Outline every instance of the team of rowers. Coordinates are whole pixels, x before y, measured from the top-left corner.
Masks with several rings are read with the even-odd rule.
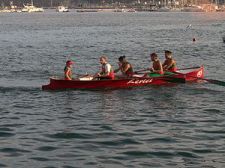
[[[133,68],[131,64],[126,60],[125,56],[121,56],[118,58],[119,62],[118,65],[119,65],[117,69],[113,70],[113,68],[108,62],[108,60],[106,56],[101,56],[100,59],[100,63],[102,66],[102,68],[100,72],[95,74],[92,79],[102,80],[103,79],[115,79],[115,73],[120,72],[121,72],[123,77],[131,77],[138,72],[133,72]],[[149,73],[145,73],[144,77],[150,76],[151,77],[156,76],[160,76],[166,73],[167,72],[173,72],[177,70],[176,65],[176,61],[173,59],[171,51],[165,50],[165,60],[163,64],[160,61],[156,53],[151,53],[150,56],[152,62],[152,66],[149,68],[145,69],[145,71],[150,71]],[[70,60],[68,60],[64,69],[64,72],[65,80],[72,80],[72,66],[74,62]]]

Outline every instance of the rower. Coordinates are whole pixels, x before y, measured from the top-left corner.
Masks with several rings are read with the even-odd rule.
[[[100,80],[105,79],[114,79],[114,71],[112,67],[108,62],[107,60],[108,60],[106,56],[104,55],[100,57],[100,64],[102,64],[102,68],[101,72],[98,73],[93,77],[98,79]]]
[[[72,80],[72,65],[75,63],[73,61],[69,60],[66,62],[66,65],[64,69],[64,74],[65,80]]]
[[[167,50],[165,50],[165,60],[162,66],[163,66],[163,70],[166,71],[175,72],[177,70],[176,66],[176,62],[172,57],[172,52]]]
[[[149,68],[149,70],[150,70],[152,74],[156,74],[163,75],[164,71],[163,73],[163,68],[161,63],[159,59],[158,60],[158,55],[155,53],[151,53],[150,55],[152,63],[152,68]]]
[[[159,59],[158,58],[157,54],[155,53],[151,53],[150,55],[152,63],[152,67],[148,69],[152,72],[148,74],[150,77],[162,76],[164,73],[162,65]]]
[[[120,71],[121,71],[122,75],[122,76],[127,77],[131,77],[133,74],[133,69],[131,64],[125,59],[127,57],[123,56],[121,56],[117,59],[119,60],[118,66],[119,64],[119,68],[115,70],[114,69],[114,73],[116,73]]]

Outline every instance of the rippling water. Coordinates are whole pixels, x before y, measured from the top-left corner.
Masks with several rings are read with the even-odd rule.
[[[224,73],[225,45],[221,40],[225,33],[225,13],[79,13],[73,12],[60,14],[52,11],[35,14],[19,13],[0,13],[0,103],[0,167],[36,167],[51,168],[62,167],[66,168],[79,167],[108,167],[135,167],[187,167],[196,168],[203,167],[216,168],[225,166],[225,120],[224,107],[225,91],[223,87],[206,83],[180,85],[169,87],[148,87],[119,90],[89,91],[78,91],[80,90],[50,92],[41,90],[41,85],[48,83],[48,77],[52,75],[62,75],[66,58],[71,58],[76,62],[74,70],[75,73],[93,73],[99,70],[98,58],[102,54],[108,55],[111,64],[116,66],[118,56],[125,54],[136,70],[144,68],[149,65],[148,56],[150,52],[157,52],[163,60],[163,50],[168,49],[173,51],[179,67],[188,67],[204,64],[206,69],[206,77],[225,81]],[[192,42],[192,37],[196,37],[196,43]],[[191,28],[185,28],[191,24]]]

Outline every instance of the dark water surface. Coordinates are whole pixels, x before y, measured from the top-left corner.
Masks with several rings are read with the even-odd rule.
[[[0,13],[0,138],[0,167],[29,167],[54,168],[58,167],[69,168],[77,167],[122,168],[162,167],[219,168],[225,167],[225,87],[204,83],[179,85],[170,87],[149,87],[119,90],[91,91],[62,91],[50,92],[41,90],[41,84],[48,84],[48,77],[52,75],[62,75],[66,58],[72,58],[76,63],[74,73],[93,73],[99,70],[98,58],[102,54],[108,55],[111,64],[116,67],[118,56],[125,54],[136,70],[144,68],[149,65],[148,53],[156,51],[163,60],[163,50],[168,49],[173,51],[180,68],[205,64],[207,78],[217,79],[225,81],[225,44],[221,41],[225,33],[225,13],[77,13],[73,12],[62,14],[48,11],[43,13],[34,14],[22,13]],[[192,42],[192,37],[196,37],[196,43]],[[189,24],[193,25],[186,29]]]

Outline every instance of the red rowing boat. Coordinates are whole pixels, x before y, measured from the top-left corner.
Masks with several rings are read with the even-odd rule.
[[[72,80],[66,80],[55,77],[51,77],[50,79],[50,83],[47,85],[43,85],[42,88],[44,90],[52,90],[73,89],[108,89],[127,88],[140,86],[153,85],[165,85],[173,83],[184,83],[187,81],[195,81],[200,78],[203,78],[204,74],[204,70],[203,65],[202,67],[188,68],[184,69],[186,70],[179,71],[173,75],[167,75],[159,77],[144,77],[140,75],[137,75],[130,78],[119,78],[112,80],[92,80],[88,77],[80,78]]]

